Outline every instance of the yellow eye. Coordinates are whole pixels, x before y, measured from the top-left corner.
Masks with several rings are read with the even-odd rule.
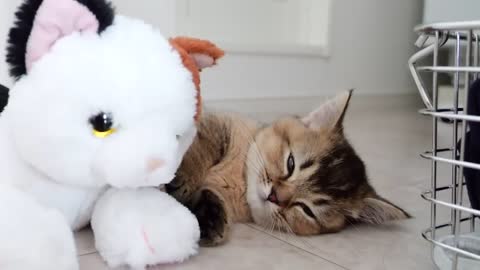
[[[92,126],[94,136],[98,137],[99,138],[103,138],[107,137],[116,131],[116,130],[113,126],[113,118],[111,114],[102,112],[92,117],[91,117],[89,121]]]
[[[106,131],[102,132],[101,131],[93,130],[94,137],[95,136],[99,138],[103,138],[107,137],[112,134],[117,130],[113,128]]]

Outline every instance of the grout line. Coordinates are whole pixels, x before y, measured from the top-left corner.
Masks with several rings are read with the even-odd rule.
[[[269,233],[254,226],[250,224],[244,224],[253,229],[257,231],[268,235],[282,242],[301,250],[309,254],[326,261],[339,267],[346,270],[350,270],[350,269],[335,262],[329,259],[323,257],[310,251],[299,246],[295,244],[293,244],[273,234]]]

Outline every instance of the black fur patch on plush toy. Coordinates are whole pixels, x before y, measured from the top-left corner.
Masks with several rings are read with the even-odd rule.
[[[14,25],[9,32],[6,58],[7,62],[10,66],[10,75],[17,80],[27,73],[25,59],[27,43],[32,29],[36,13],[43,0],[26,0],[21,5],[15,14],[16,20]],[[99,33],[105,30],[108,26],[112,25],[114,18],[114,9],[110,3],[105,0],[75,0],[87,7],[96,17],[99,22]]]
[[[0,84],[0,114],[3,111],[8,102],[9,95],[8,90],[9,92],[8,88]]]

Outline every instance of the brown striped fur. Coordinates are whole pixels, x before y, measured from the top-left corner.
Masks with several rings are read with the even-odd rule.
[[[365,166],[343,134],[343,118],[351,96],[351,91],[338,96],[304,118],[286,117],[264,126],[252,120],[236,115],[206,114],[201,120],[198,127],[198,134],[192,146],[186,154],[175,180],[167,186],[167,191],[188,207],[197,217],[200,223],[203,245],[218,245],[228,239],[230,225],[235,222],[255,222],[266,227],[302,235],[307,235],[336,232],[341,230],[349,223],[356,222],[381,223],[391,220],[410,217],[405,211],[379,196],[368,182]]]

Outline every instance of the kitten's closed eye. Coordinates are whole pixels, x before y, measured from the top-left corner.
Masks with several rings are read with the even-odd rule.
[[[328,204],[329,202],[329,200],[320,198],[319,199],[315,199],[313,202],[313,204],[318,206]]]
[[[293,206],[297,206],[301,208],[304,213],[308,216],[314,219],[316,219],[316,218],[313,212],[305,203],[299,202],[295,202],[294,204],[293,202]]]

